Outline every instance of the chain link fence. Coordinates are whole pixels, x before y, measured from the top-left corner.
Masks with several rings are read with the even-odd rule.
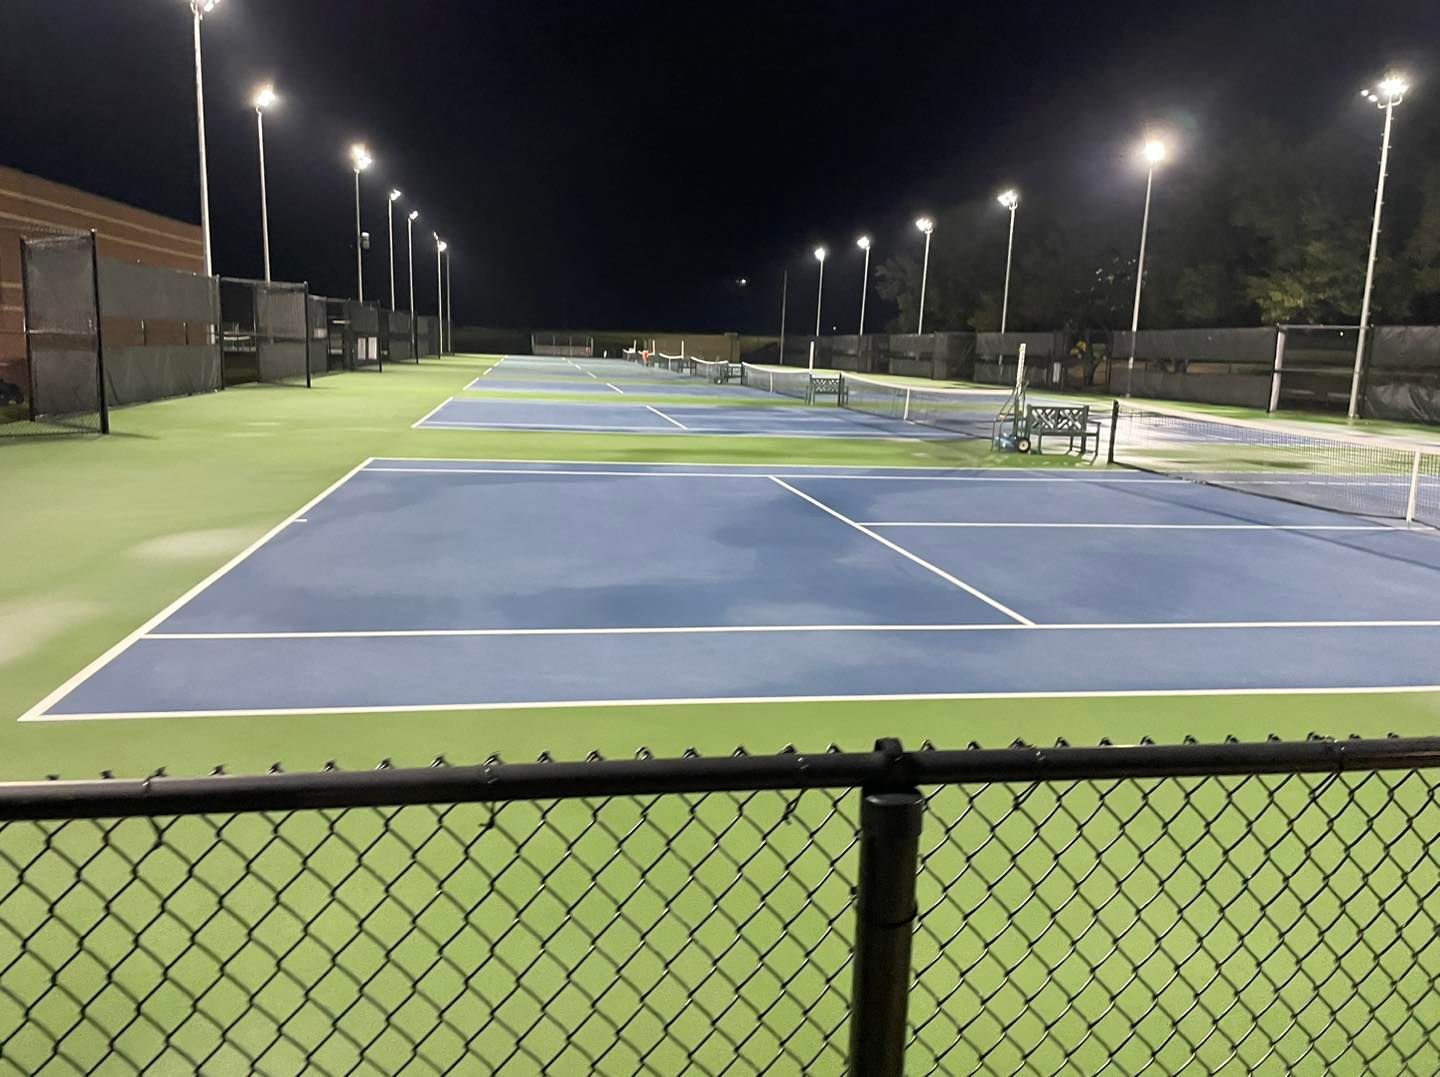
[[[910,752],[884,741],[871,753],[510,764],[294,775],[0,785],[0,1056],[15,1072],[754,1073],[1432,1073],[1440,1071],[1440,739],[1412,740]]]

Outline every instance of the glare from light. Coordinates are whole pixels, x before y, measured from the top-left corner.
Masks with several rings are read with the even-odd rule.
[[[822,263],[824,262],[828,254],[827,248],[822,245],[815,248],[813,253],[815,258]]]
[[[351,147],[351,157],[353,166],[356,171],[362,171],[368,168],[373,162],[366,147],[362,144],[357,143]]]
[[[259,111],[263,111],[273,106],[278,101],[273,85],[267,84],[257,90],[252,101],[254,107]]]
[[[437,251],[444,254],[448,249],[448,244],[444,241],[439,241],[437,245]]]
[[[1144,143],[1141,152],[1144,159],[1153,166],[1165,160],[1169,151],[1166,143],[1158,139],[1151,139]]]
[[[748,278],[741,277],[736,280],[736,285],[739,287],[746,287],[748,284]]]
[[[412,222],[419,219],[421,213],[417,210],[413,210],[409,215],[409,220]]]
[[[191,5],[192,9],[202,15],[208,14],[214,11],[222,0],[191,0]]]
[[[398,189],[392,189],[389,193],[389,200],[392,202],[398,201],[402,196],[402,192]]]
[[[1003,192],[997,196],[998,203],[1007,209],[1013,210],[1018,206],[1019,198],[1018,192],[1014,188]]]
[[[1408,83],[1404,76],[1393,73],[1386,76],[1378,85],[1379,96],[1388,99],[1397,99],[1403,96],[1409,88]]]
[[[917,229],[928,236],[934,231],[934,223],[932,219],[928,217],[923,216],[915,219],[915,225]]]
[[[856,246],[862,250],[869,250],[871,246],[871,238],[867,235],[863,235],[856,239]]]

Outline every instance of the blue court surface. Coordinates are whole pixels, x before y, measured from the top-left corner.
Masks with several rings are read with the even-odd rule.
[[[769,406],[765,407],[678,404],[661,406],[625,402],[619,396],[598,403],[492,398],[450,398],[413,424],[418,429],[534,430],[597,433],[640,433],[777,437],[878,438],[953,438],[961,435],[935,428],[824,405]]]
[[[774,399],[770,394],[738,385],[717,385],[694,379],[667,381],[640,381],[633,379],[619,379],[608,381],[581,379],[526,380],[519,378],[482,377],[475,379],[465,387],[466,391],[493,393],[515,392],[598,395],[602,397],[618,395],[691,396],[723,399],[727,395],[737,395],[760,399]]]
[[[634,703],[1435,689],[1440,641],[1440,536],[1142,473],[406,460],[369,460],[35,707],[26,720],[457,709]]]

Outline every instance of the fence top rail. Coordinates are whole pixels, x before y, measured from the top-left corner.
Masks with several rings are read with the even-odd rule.
[[[697,756],[509,764],[495,760],[476,766],[449,766],[440,761],[427,768],[394,768],[244,776],[172,777],[0,783],[0,821],[182,815],[645,795],[861,787],[874,792],[928,785],[1069,782],[1093,780],[1373,771],[1440,767],[1440,737],[1394,738],[1281,742],[1077,747],[1067,746],[905,751],[897,740],[883,740],[867,753],[785,751],[776,755]]]

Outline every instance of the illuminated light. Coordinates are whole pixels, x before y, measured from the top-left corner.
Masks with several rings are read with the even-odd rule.
[[[1011,189],[1003,192],[997,196],[997,202],[1007,209],[1013,210],[1018,206],[1019,198],[1018,191]]]
[[[916,219],[914,223],[918,230],[927,235],[932,234],[934,227],[934,223],[931,218],[922,216]]]
[[[817,246],[813,253],[815,258],[822,263],[826,258],[828,254],[827,248],[823,246]]]
[[[1407,80],[1403,76],[1396,74],[1389,74],[1377,86],[1380,96],[1391,99],[1402,97],[1409,88]]]
[[[402,196],[402,192],[398,189],[392,189],[389,194],[389,200],[392,202],[398,201]]]
[[[277,102],[278,98],[272,85],[267,84],[256,91],[252,103],[255,108],[262,111],[271,107]]]
[[[871,247],[871,241],[870,237],[866,235],[862,235],[856,240],[856,244],[860,249],[868,251]]]
[[[356,171],[362,171],[369,167],[373,162],[365,145],[357,143],[351,147],[350,153],[353,165]]]
[[[412,222],[420,218],[420,212],[417,210],[413,210],[409,215],[408,219]]]
[[[1158,164],[1166,159],[1168,152],[1168,148],[1165,142],[1157,139],[1151,139],[1144,143],[1141,153],[1145,160],[1152,165]]]

